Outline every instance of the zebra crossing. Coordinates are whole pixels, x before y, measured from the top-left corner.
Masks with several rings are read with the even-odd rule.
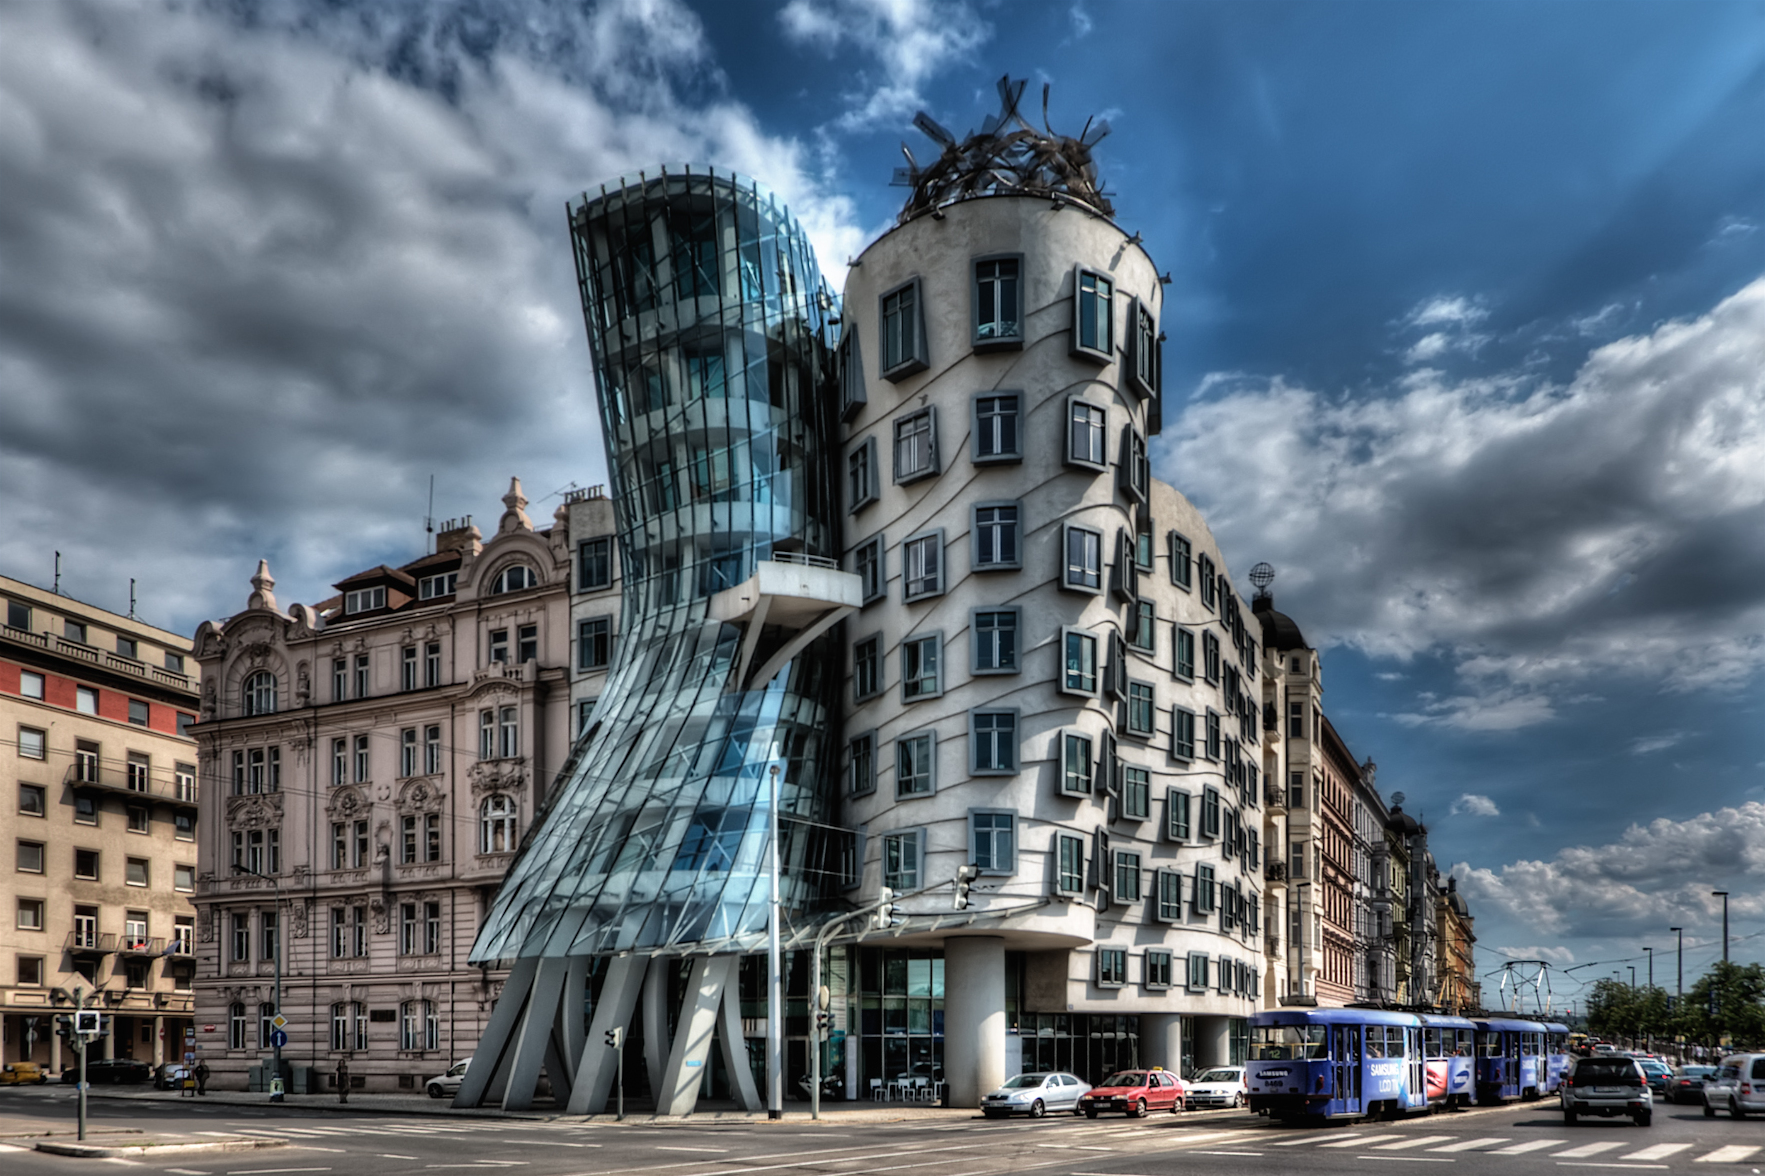
[[[1426,1135],[1407,1138],[1397,1134],[1355,1134],[1344,1137],[1336,1135],[1258,1142],[1264,1147],[1342,1151],[1346,1155],[1366,1154],[1363,1158],[1381,1158],[1390,1153],[1422,1155],[1478,1154],[1496,1156],[1519,1156],[1558,1161],[1590,1161],[1597,1158],[1602,1164],[1660,1163],[1671,1159],[1697,1163],[1742,1163],[1765,1151],[1765,1145],[1724,1145],[1690,1155],[1700,1145],[1686,1142],[1664,1143],[1638,1147],[1636,1140],[1601,1140],[1592,1142],[1573,1138],[1540,1138],[1516,1142],[1511,1135],[1462,1138],[1444,1135]]]

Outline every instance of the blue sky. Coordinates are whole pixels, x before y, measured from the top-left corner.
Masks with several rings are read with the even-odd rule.
[[[1765,3],[986,3],[979,0],[378,4],[256,3],[0,5],[0,501],[0,572],[46,584],[58,548],[73,592],[115,608],[135,575],[148,616],[183,631],[242,606],[257,556],[270,557],[284,600],[315,600],[352,569],[418,553],[429,474],[439,516],[494,512],[509,474],[521,475],[541,517],[566,487],[605,479],[561,215],[565,199],[594,182],[666,160],[710,161],[755,175],[786,196],[813,234],[829,277],[891,221],[903,193],[887,184],[917,108],[962,131],[991,111],[1001,73],[1050,82],[1057,130],[1109,117],[1099,159],[1121,220],[1167,270],[1167,427],[1154,452],[1159,472],[1206,508],[1236,573],[1263,558],[1277,566],[1276,600],[1326,652],[1328,707],[1353,748],[1427,817],[1437,855],[1471,894],[1489,968],[1506,952],[1572,964],[1637,956],[1686,922],[1688,968],[1720,951],[1712,885],[1734,890],[1736,935],[1765,932],[1765,386]],[[1738,944],[1739,959],[1765,958],[1765,935]]]

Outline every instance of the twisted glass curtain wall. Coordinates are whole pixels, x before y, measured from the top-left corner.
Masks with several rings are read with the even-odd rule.
[[[831,300],[806,237],[784,207],[745,178],[690,170],[606,186],[570,210],[571,235],[599,391],[622,553],[624,626],[587,740],[522,846],[473,950],[473,963],[628,951],[752,950],[763,944],[767,914],[768,769],[780,765],[782,903],[796,921],[818,907],[835,844],[825,835],[838,801],[823,759],[835,754],[830,728],[835,681],[818,642],[772,680],[744,691],[732,679],[742,631],[708,620],[709,597],[750,577],[756,561],[784,551],[838,557],[829,404]]]

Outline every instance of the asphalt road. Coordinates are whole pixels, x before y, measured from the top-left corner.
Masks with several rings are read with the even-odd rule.
[[[1560,1168],[1758,1172],[1765,1164],[1765,1121],[1705,1120],[1699,1108],[1659,1105],[1649,1129],[1618,1118],[1565,1127],[1554,1100],[1381,1123],[1356,1123],[1309,1129],[1286,1128],[1238,1111],[1151,1116],[1148,1120],[1049,1118],[1037,1122],[935,1119],[888,1122],[735,1121],[657,1124],[416,1116],[93,1100],[94,1130],[138,1127],[148,1135],[285,1137],[290,1146],[258,1152],[169,1155],[137,1160],[60,1158],[33,1152],[16,1135],[0,1141],[5,1176],[35,1176],[99,1164],[136,1167],[171,1176],[408,1176],[505,1170],[512,1176],[976,1176],[1034,1171],[1052,1176],[1170,1176],[1177,1173],[1356,1173],[1420,1165],[1453,1165],[1455,1176],[1561,1176]],[[0,1137],[50,1124],[63,1131],[71,1126],[72,1098],[0,1096]]]

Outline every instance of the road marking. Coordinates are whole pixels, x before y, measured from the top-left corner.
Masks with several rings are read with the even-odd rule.
[[[1272,1146],[1283,1147],[1292,1147],[1310,1144],[1316,1141],[1311,1138],[1298,1138],[1274,1143]]]
[[[1690,1149],[1694,1145],[1689,1143],[1666,1143],[1652,1146],[1619,1158],[1624,1161],[1630,1162],[1647,1161],[1667,1158],[1679,1152]]]
[[[1344,1148],[1365,1146],[1373,1143],[1401,1138],[1401,1136],[1393,1134],[1384,1134],[1380,1135],[1358,1136],[1320,1144],[1320,1148]]]
[[[7,1144],[0,1144],[0,1152],[21,1152],[29,1149]]]
[[[1360,1155],[1354,1158],[1362,1160],[1405,1162],[1456,1163],[1455,1159],[1448,1157],[1431,1157],[1404,1155]]]
[[[1265,1154],[1261,1152],[1247,1151],[1205,1150],[1194,1154],[1222,1156],[1257,1157]]]
[[[375,1158],[386,1158],[402,1160],[415,1160],[421,1157],[384,1153],[379,1153]]]
[[[599,1148],[604,1145],[593,1143],[585,1143],[565,1141],[539,1140],[500,1140],[501,1143],[523,1146],[556,1146],[590,1148]]]
[[[1516,1155],[1528,1153],[1538,1150],[1562,1146],[1570,1141],[1559,1139],[1539,1139],[1525,1142],[1486,1153],[1492,1155]]]
[[[1432,1135],[1380,1145],[1372,1150],[1382,1152],[1404,1150],[1451,1139],[1450,1135]]]
[[[1606,1141],[1582,1145],[1556,1154],[1553,1158],[1557,1159],[1580,1158],[1591,1157],[1624,1146],[1624,1141]]]
[[[1469,1151],[1508,1142],[1508,1137],[1487,1137],[1461,1141],[1430,1149],[1434,1152],[1441,1153]]]
[[[344,1154],[347,1149],[337,1149],[308,1144],[304,1145],[291,1145],[291,1150],[311,1150],[323,1152]]]
[[[333,1171],[331,1167],[284,1167],[265,1169],[235,1170],[228,1171],[227,1176],[271,1176],[271,1174],[325,1172]]]
[[[165,1171],[173,1176],[208,1176],[207,1170],[198,1170],[179,1168],[168,1168]]]
[[[1634,1170],[1650,1170],[1655,1169],[1666,1170],[1670,1166],[1666,1164],[1650,1164],[1646,1163],[1636,1164],[1617,1162],[1583,1161],[1559,1161],[1558,1166],[1568,1166],[1613,1169]]]
[[[691,1152],[706,1152],[722,1154],[726,1153],[731,1149],[703,1147],[658,1145],[653,1150]]]
[[[1712,1163],[1737,1162],[1747,1158],[1760,1149],[1756,1146],[1734,1145],[1719,1148],[1705,1155],[1697,1157],[1693,1162],[1708,1162]]]

